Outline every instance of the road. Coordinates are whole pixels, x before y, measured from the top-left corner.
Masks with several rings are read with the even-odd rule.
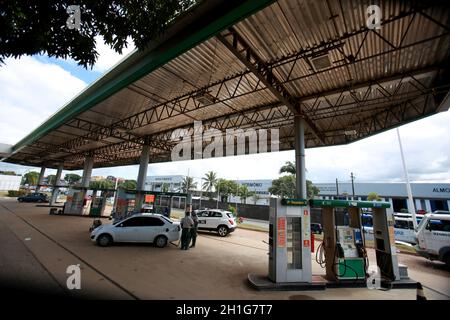
[[[59,293],[62,289],[68,296],[109,299],[325,299],[416,299],[416,289],[401,289],[385,291],[371,290],[364,288],[351,288],[327,289],[323,291],[288,291],[274,292],[253,290],[246,283],[247,273],[267,274],[268,266],[268,233],[239,229],[224,239],[212,233],[201,233],[198,239],[196,248],[185,252],[172,245],[162,250],[149,245],[117,245],[106,248],[98,247],[91,242],[88,235],[88,228],[92,222],[91,218],[64,216],[50,216],[47,208],[37,208],[32,204],[19,204],[13,201],[0,201],[0,255],[2,263],[0,274],[2,279],[9,278],[13,284],[20,280],[29,286],[44,285],[51,292]],[[399,255],[400,262],[408,263],[411,277],[421,282],[432,290],[425,288],[425,293],[428,299],[448,299],[449,272],[434,264],[429,265],[418,257]],[[66,290],[67,266],[79,264],[82,270],[82,290]],[[313,261],[313,274],[323,274],[323,269]]]

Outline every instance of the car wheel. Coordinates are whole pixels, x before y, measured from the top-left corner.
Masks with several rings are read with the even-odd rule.
[[[99,246],[104,247],[110,246],[113,242],[113,240],[111,236],[107,234],[102,234],[97,238],[97,242]]]
[[[39,198],[38,203],[42,203],[42,200],[40,199]]]
[[[154,242],[155,244],[158,248],[162,248],[166,246],[168,241],[166,237],[164,236],[158,236],[155,240]]]
[[[23,199],[18,199],[18,202],[23,202]]]
[[[228,234],[228,228],[225,226],[219,226],[218,231],[219,236],[224,237]]]

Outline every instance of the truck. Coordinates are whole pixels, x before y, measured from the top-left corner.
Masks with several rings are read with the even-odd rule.
[[[449,269],[450,267],[450,211],[448,214],[438,213],[431,213],[425,214],[423,218],[420,222],[415,233],[416,243],[417,243],[414,247],[418,254],[430,260],[438,260],[444,262]]]

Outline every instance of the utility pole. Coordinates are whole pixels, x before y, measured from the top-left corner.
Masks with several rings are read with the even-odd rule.
[[[338,198],[339,196],[339,191],[338,182],[338,178],[336,178],[336,194]]]
[[[217,183],[217,196],[216,209],[218,209],[219,197],[220,196],[219,191],[219,183]]]
[[[239,183],[237,178],[236,183],[236,216],[238,212],[238,206],[239,190]]]
[[[412,194],[407,168],[404,156],[402,145],[399,129],[397,127],[397,133],[399,145],[401,156],[404,172],[406,183],[408,198],[409,206],[409,211],[411,215],[413,224],[414,230],[417,230],[418,225],[417,224],[416,213],[413,199]]]
[[[353,173],[354,172],[351,172],[351,176],[352,192],[352,200],[354,200],[355,194],[354,185],[354,181],[355,177]]]

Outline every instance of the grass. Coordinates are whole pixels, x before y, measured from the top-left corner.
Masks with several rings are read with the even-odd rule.
[[[249,230],[265,232],[268,232],[268,228],[258,227],[260,226],[249,225],[244,223],[242,224],[237,224],[237,227],[240,228]]]

